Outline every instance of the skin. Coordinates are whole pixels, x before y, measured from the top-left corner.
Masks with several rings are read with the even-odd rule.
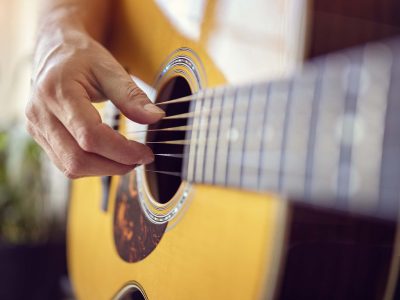
[[[164,117],[164,112],[152,104],[145,94],[136,85],[124,69],[101,44],[105,38],[111,0],[45,0],[43,3],[34,58],[32,81],[32,90],[29,103],[26,108],[27,130],[41,146],[55,165],[69,178],[76,178],[90,176],[125,174],[139,164],[149,163],[155,159],[150,149],[146,146],[126,138],[103,123],[99,114],[91,103],[109,98],[126,117],[136,122],[146,124],[153,123]]]

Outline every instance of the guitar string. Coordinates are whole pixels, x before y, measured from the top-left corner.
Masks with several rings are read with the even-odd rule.
[[[184,158],[184,154],[170,153],[152,153],[156,156],[158,156],[168,158]]]
[[[219,107],[200,112],[189,112],[172,115],[165,116],[158,121],[159,122],[163,120],[174,120],[192,118],[198,116],[204,116],[205,113],[217,114],[221,111],[224,110],[233,109],[233,106],[227,106],[225,107]],[[103,114],[102,118],[107,120],[110,116],[106,113],[107,114]],[[240,106],[236,108],[239,109],[247,107],[245,106]]]
[[[148,144],[163,144],[180,145],[190,145],[188,144],[196,145],[200,145],[197,143],[189,143],[192,141],[189,139],[183,139],[179,140],[175,140],[159,141],[150,141],[145,143]]]
[[[146,129],[138,130],[126,131],[126,134],[132,137],[136,135],[144,134],[144,135],[148,132],[174,131],[189,131],[193,130],[193,127],[189,125],[182,125],[184,126],[167,127],[163,128],[151,129]],[[218,114],[219,112],[214,110],[212,111],[209,110],[201,114],[200,123],[198,126],[207,128],[207,130],[212,130],[216,129],[204,124],[204,118],[214,114]],[[229,116],[230,111],[226,110],[224,115],[228,115],[223,117],[218,119],[218,122],[223,122],[227,120],[230,120],[231,116]],[[237,114],[234,118],[241,120],[248,116],[245,114]],[[251,118],[262,118],[263,113],[256,113],[251,115]],[[173,115],[176,119],[184,119],[188,118],[185,112],[185,116],[179,117],[175,117],[176,116],[180,116],[180,114],[176,115]],[[295,116],[303,116],[308,113],[302,112],[298,112]],[[201,127],[197,130],[202,129]],[[191,117],[193,116],[188,116]]]
[[[178,177],[182,177],[182,174],[179,172],[164,171],[160,170],[151,170],[145,169],[146,172],[156,173],[166,175]]]
[[[165,140],[151,141],[145,142],[148,144],[169,144],[184,145],[189,144],[202,146],[209,142],[216,142],[217,140],[215,137],[211,138],[209,137],[201,139],[196,137],[196,141],[191,142],[191,139],[177,139]],[[213,131],[217,126],[210,127],[210,126],[198,126],[203,128],[194,129],[190,124],[184,128],[172,129],[175,127],[165,128],[168,130],[154,130],[150,132],[166,133],[170,133],[175,131],[180,132],[201,131],[205,127],[209,130]],[[226,134],[226,138],[227,142],[234,142],[240,139],[240,135],[244,136],[245,133],[240,131],[234,127],[227,130]],[[126,134],[126,137],[141,142],[147,135],[145,130],[141,130],[134,133],[130,133]],[[291,131],[292,134],[307,133],[306,130],[300,127],[294,127]],[[274,135],[273,131],[270,131],[267,129],[262,130],[261,126],[256,134],[258,135],[267,134]]]
[[[238,105],[235,107],[231,105],[228,105],[230,106],[212,108],[208,109],[204,109],[200,112],[190,112],[177,114],[173,115],[169,115],[162,118],[160,121],[165,120],[169,120],[184,119],[191,118],[199,116],[200,118],[215,114],[219,114],[222,111],[227,111],[229,112],[234,109],[244,109],[248,106],[244,105]]]
[[[219,118],[219,122],[223,122],[231,118],[231,113],[233,109],[240,111],[243,110],[243,111],[247,109],[246,103],[242,104],[236,105],[237,106],[232,105],[224,106],[225,107],[219,106],[217,107],[204,109],[200,112],[189,112],[166,116],[160,120],[176,120],[192,118],[199,117],[201,122],[203,118],[214,115],[218,115],[223,111],[223,117]],[[173,127],[168,127],[166,128],[161,128],[148,130],[128,131],[127,130],[126,134],[134,134],[142,132],[146,132],[153,131],[151,132],[163,131],[167,131],[171,128],[171,132]],[[239,119],[247,117],[247,113],[239,113],[235,115],[235,118],[239,118]],[[262,118],[263,114],[262,112],[259,112],[250,116],[253,118],[258,117]],[[306,114],[303,110],[302,112],[297,112],[296,115],[299,116]],[[220,99],[220,103],[222,104],[222,99]],[[213,99],[211,96],[209,100]],[[174,99],[170,101],[175,101]]]
[[[165,157],[166,158],[183,158],[185,155],[181,153],[154,153],[155,156]],[[250,157],[255,157],[253,156],[259,152],[255,148],[253,149],[248,149],[250,150],[246,151],[246,155]],[[241,151],[234,150],[231,152],[233,157],[239,156],[243,155],[243,152]],[[269,152],[270,156],[274,156],[279,157],[280,153],[280,151],[276,150],[275,151],[271,150]],[[293,154],[289,157],[294,159],[298,158],[298,156]],[[242,164],[237,164],[240,165]]]
[[[203,100],[208,101],[206,100],[211,100],[212,98],[216,98],[221,97],[224,93],[225,95],[230,93],[234,93],[236,89],[242,89],[243,91],[252,86],[244,86],[242,87],[219,87],[200,91],[200,92],[191,95],[156,103],[153,103],[154,105],[159,106],[173,104],[180,104],[188,102],[193,102]],[[113,113],[112,112],[110,116],[110,112],[106,111],[106,112],[102,114],[102,118],[106,119],[107,118],[114,118],[115,114]],[[215,91],[221,91],[220,95],[215,96]],[[207,93],[211,93],[208,96]]]
[[[166,119],[169,120],[186,119],[198,116],[199,114],[200,118],[200,123],[204,117],[207,117],[213,115],[217,115],[223,110],[219,109],[213,109],[211,110],[206,110],[200,114],[201,113],[193,113],[195,112],[180,114],[173,115],[163,118],[164,121]],[[182,126],[170,127],[154,129],[142,130],[138,130],[128,131],[125,133],[129,134],[132,134],[148,132],[167,131],[181,131],[181,129],[183,129],[185,125]],[[228,108],[224,108],[224,112],[227,112],[224,114],[226,114],[230,113],[233,108],[234,107],[226,107]],[[259,113],[251,115],[251,117],[258,117],[263,115]],[[242,118],[246,117],[246,114],[241,114],[236,116],[238,118]],[[217,120],[222,120],[222,121],[229,118],[230,117],[222,117],[224,118],[220,118]],[[175,130],[172,129],[177,129]]]
[[[153,104],[158,106],[170,104],[189,102],[189,101],[208,100],[215,97],[216,92],[220,92],[222,96],[222,93],[227,94],[234,93],[238,90],[244,91],[248,89],[249,90],[253,88],[265,88],[273,82],[260,82],[256,83],[238,86],[220,86],[202,90],[194,94],[161,102],[153,103]]]
[[[279,167],[270,168],[272,167],[261,167],[261,169],[262,175],[266,175],[279,176],[284,173],[286,178],[287,177],[291,179],[290,180],[296,179],[297,178],[302,181],[311,175],[303,172],[295,172],[281,171],[280,172]],[[148,169],[144,166],[144,171],[154,173],[158,173],[162,174],[182,177],[182,173],[180,172],[176,172],[165,170],[156,170]],[[333,175],[328,172],[323,173],[319,174],[318,178],[315,179],[319,181],[320,182],[325,182],[323,183],[331,182],[332,178]],[[256,169],[258,172],[259,168],[259,167],[250,166],[246,166],[247,171],[248,170],[252,170]]]
[[[237,90],[244,91],[249,90],[253,87],[259,86],[265,90],[271,83],[261,83],[257,84],[251,85],[246,85],[238,87],[219,87],[200,91],[199,93],[194,94],[161,102],[152,104],[159,106],[170,104],[179,104],[187,102],[193,102],[202,100],[206,101],[210,101],[214,98],[215,99],[220,99],[222,103],[221,97],[224,95],[225,98],[227,94],[234,94]],[[104,118],[114,117],[114,113],[110,116],[108,111],[101,116]],[[160,120],[167,119],[173,116],[167,116]],[[230,107],[223,107],[223,109],[228,109]],[[246,106],[239,107],[238,108],[246,108]],[[216,93],[217,91],[221,94]],[[220,106],[219,109],[222,109]]]
[[[161,133],[178,131],[176,132],[188,132],[193,130],[200,131],[204,129],[212,131],[216,129],[216,124],[212,124],[215,126],[208,126],[200,120],[200,124],[194,129],[192,125],[180,126],[149,130],[128,131],[126,135],[127,138],[132,138],[136,140],[145,138],[148,132],[156,132]],[[151,141],[146,144],[159,144],[182,145],[198,145],[203,146],[210,142],[215,142],[218,140],[210,138],[201,140],[197,138],[193,143],[190,139],[175,139],[160,141]],[[235,135],[240,135],[234,127],[228,129],[227,136],[227,140],[232,139],[237,139],[240,137]],[[305,132],[305,130],[300,127],[294,127],[291,131],[293,135],[293,133]],[[253,118],[260,118],[264,115],[260,113],[251,116]],[[229,117],[225,117],[218,120],[222,123],[226,120],[231,118]],[[269,132],[266,129],[266,133],[260,132],[260,134],[265,134]],[[238,117],[244,118],[247,116],[243,115]],[[208,116],[205,113],[203,117]],[[234,135],[231,138],[230,135]],[[249,147],[246,148],[249,149]]]
[[[186,96],[165,101],[162,102],[152,103],[157,106],[167,105],[171,104],[182,103],[204,99],[206,98],[204,94],[203,98],[202,96],[198,94],[194,94],[192,95]]]
[[[183,126],[170,127],[154,129],[141,130],[129,131],[126,133],[135,134],[144,134],[148,132],[153,132],[172,131],[188,131],[192,130],[192,126],[188,125]]]

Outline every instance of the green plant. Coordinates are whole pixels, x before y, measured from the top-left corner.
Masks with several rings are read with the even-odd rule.
[[[45,196],[46,186],[42,179],[42,153],[40,147],[31,139],[24,134],[14,130],[0,132],[0,242],[5,243],[29,243],[42,241],[48,238],[52,220],[48,220],[42,215]]]

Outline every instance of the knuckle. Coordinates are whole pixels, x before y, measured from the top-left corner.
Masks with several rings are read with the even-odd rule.
[[[27,105],[25,109],[25,115],[26,117],[30,122],[37,123],[38,117],[34,104],[31,100]],[[26,125],[29,126],[29,123]]]
[[[130,82],[127,87],[127,93],[129,98],[133,98],[133,99],[142,97],[146,97],[145,93],[134,83],[132,82]]]
[[[56,96],[56,92],[54,86],[50,83],[46,82],[38,86],[37,86],[35,90],[38,96],[39,96],[39,100],[43,100],[45,99],[46,101],[54,99]]]
[[[32,85],[33,93],[39,101],[50,101],[55,100],[61,96],[65,92],[65,88],[68,87],[79,72],[71,67],[67,62],[61,62],[53,66],[46,68],[46,71],[36,77],[33,81]]]
[[[82,161],[76,156],[78,155],[71,155],[66,162],[64,166],[64,170],[63,172],[65,175],[66,176],[71,179],[75,179],[81,177],[82,175],[83,169],[82,171],[83,167]]]
[[[33,125],[29,122],[28,121],[25,125],[26,131],[32,136],[36,135],[35,134],[35,131]]]
[[[39,98],[46,98],[53,99],[56,95],[56,87],[58,79],[58,75],[56,71],[54,70],[49,70],[45,76],[42,76],[36,80],[35,84],[33,89],[35,94],[39,96]]]
[[[68,169],[65,169],[63,172],[66,177],[70,179],[77,179],[81,177],[81,176],[75,174],[70,172]]]
[[[89,152],[95,152],[97,141],[96,136],[97,135],[93,134],[93,130],[88,128],[83,128],[79,133],[77,139],[77,141],[79,145],[84,151]]]

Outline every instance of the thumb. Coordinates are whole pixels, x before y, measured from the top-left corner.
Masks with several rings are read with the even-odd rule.
[[[164,111],[152,103],[147,96],[136,84],[125,70],[116,62],[110,66],[107,62],[108,67],[100,69],[94,70],[95,76],[99,84],[103,94],[114,103],[115,106],[128,118],[137,123],[148,124],[156,122],[166,115]]]

